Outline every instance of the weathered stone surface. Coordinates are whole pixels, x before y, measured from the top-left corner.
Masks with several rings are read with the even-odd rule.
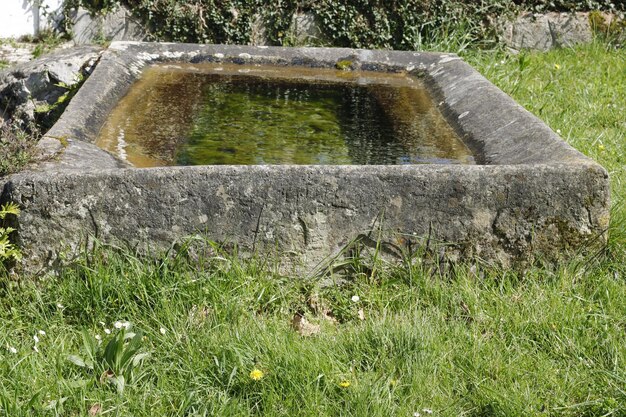
[[[572,165],[528,167],[515,165],[505,166],[452,167],[447,166],[383,167],[356,166],[348,167],[312,166],[187,167],[59,173],[53,176],[42,174],[23,174],[15,176],[5,189],[4,198],[17,202],[24,208],[19,223],[19,242],[31,262],[53,265],[58,254],[76,255],[91,236],[106,241],[122,241],[133,246],[154,244],[164,249],[179,237],[201,232],[217,242],[236,243],[243,252],[296,253],[295,261],[310,268],[339,252],[357,238],[365,246],[374,246],[381,239],[383,252],[399,257],[410,248],[416,249],[430,239],[434,248],[439,243],[452,243],[448,255],[475,256],[505,264],[533,252],[554,255],[577,247],[606,227],[606,172],[591,165],[582,170]]]
[[[323,35],[317,22],[315,14],[310,12],[305,12],[303,13],[297,13],[293,15],[290,30],[293,41],[297,45],[311,45],[320,44],[323,40]]]
[[[250,44],[256,46],[261,46],[268,45],[269,41],[267,37],[267,33],[264,21],[260,14],[257,14],[252,17],[250,32]]]
[[[528,12],[521,15],[513,21],[507,21],[502,25],[501,34],[506,44],[514,50],[529,49],[545,51],[557,47],[566,47],[581,43],[589,43],[593,37],[593,31],[590,24],[588,13],[558,13],[536,14]]]
[[[80,45],[106,41],[140,41],[146,39],[147,33],[139,23],[134,19],[130,10],[123,6],[118,6],[115,10],[103,16],[99,16],[93,17],[85,8],[78,8],[74,13],[72,18],[73,28],[73,38],[76,43]]]
[[[291,24],[287,33],[283,34],[283,39],[291,44],[300,45],[315,45],[323,42],[323,35],[317,22],[315,14],[310,12],[299,12],[292,15]],[[264,22],[262,16],[257,14],[252,19],[250,34],[250,44],[256,46],[263,46],[271,44],[267,36],[267,30]]]
[[[0,72],[0,108],[4,113],[4,117],[28,128],[36,122],[37,109],[42,107],[55,105],[58,99],[72,87],[78,83],[92,71],[102,49],[98,47],[86,46],[68,49],[61,49],[38,59],[26,63],[20,64]]]
[[[33,58],[32,53],[34,49],[35,45],[27,43],[19,43],[16,42],[12,43],[4,43],[0,44],[0,61],[6,62],[10,64],[22,63],[30,61]]]
[[[453,54],[376,51],[327,48],[286,48],[202,45],[115,43],[103,56],[95,72],[91,75],[45,140],[48,157],[24,172],[5,179],[1,200],[18,202],[23,211],[15,226],[29,266],[55,265],[61,253],[70,258],[94,237],[107,241],[123,242],[135,247],[168,247],[175,239],[197,232],[212,240],[239,246],[241,253],[275,253],[289,267],[301,265],[308,272],[324,259],[343,255],[345,247],[356,243],[369,247],[379,242],[384,254],[398,257],[423,245],[432,248],[443,243],[448,257],[475,257],[505,265],[521,263],[534,258],[557,259],[583,246],[605,242],[609,216],[609,185],[607,171],[563,142],[554,132]],[[254,63],[330,67],[349,59],[352,68],[382,71],[402,71],[424,79],[441,111],[473,151],[480,165],[466,166],[420,165],[404,166],[220,166],[120,169],[124,164],[92,144],[108,113],[147,66],[154,62],[173,61]]]

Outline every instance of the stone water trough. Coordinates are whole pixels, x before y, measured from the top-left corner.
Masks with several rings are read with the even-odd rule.
[[[126,42],[114,42],[102,56],[97,67],[73,99],[62,117],[39,143],[37,160],[25,171],[0,180],[1,200],[17,202],[23,210],[16,223],[18,241],[28,267],[51,268],[60,260],[74,257],[95,239],[147,249],[168,247],[176,240],[197,233],[227,246],[236,246],[241,254],[257,253],[276,257],[288,266],[296,265],[309,271],[335,257],[345,256],[351,247],[375,247],[386,255],[400,258],[425,248],[453,259],[479,259],[505,266],[521,264],[533,259],[556,260],[582,249],[604,244],[609,220],[609,182],[606,170],[571,147],[541,121],[529,113],[454,54],[319,48],[291,48]],[[213,63],[319,68],[403,74],[424,83],[435,107],[473,154],[475,164],[339,165],[217,165],[138,168],[93,144],[109,114],[149,66],[159,63]]]

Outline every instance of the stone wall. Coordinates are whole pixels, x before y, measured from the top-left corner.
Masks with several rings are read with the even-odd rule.
[[[73,24],[73,40],[80,45],[108,41],[136,41],[145,40],[147,33],[139,23],[133,17],[131,12],[125,6],[120,6],[115,10],[103,16],[92,16],[85,8],[77,8],[71,17]]]
[[[550,13],[542,14],[526,12],[521,14],[516,19],[502,18],[496,22],[498,35],[511,50],[529,49],[543,51],[558,47],[569,47],[577,44],[591,42],[594,36],[594,29],[591,24],[590,13]],[[78,9],[73,16],[73,30],[75,43],[85,44],[103,41],[137,41],[146,40],[147,32],[125,7],[120,7],[105,16],[92,17],[85,9]],[[323,33],[313,13],[302,12],[294,14],[288,35],[290,42],[296,45],[325,45]],[[252,23],[250,41],[251,45],[269,45],[263,22],[259,15]],[[598,14],[607,26],[618,17],[607,13]],[[625,38],[626,30],[621,38]]]
[[[549,13],[545,14],[523,13],[513,20],[507,20],[499,23],[499,34],[508,47],[514,50],[528,49],[544,51],[560,47],[568,47],[578,44],[592,42],[594,35],[594,29],[591,22],[590,13]],[[607,27],[618,17],[610,14],[603,13],[598,15]],[[621,37],[624,38],[624,32]]]
[[[526,12],[513,19],[502,19],[496,23],[499,35],[508,47],[514,50],[528,49],[545,51],[557,47],[567,47],[577,44],[590,42],[594,35],[589,13],[550,13],[542,14]],[[147,39],[147,32],[127,8],[122,6],[103,16],[91,16],[87,10],[80,8],[71,15],[73,38],[77,44],[86,44],[113,41],[139,41]],[[0,19],[0,38],[36,34],[39,30],[50,26],[50,21],[61,9],[64,0],[2,0]],[[322,31],[312,13],[298,13],[293,16],[290,32],[290,41],[297,45],[324,44]],[[264,45],[268,44],[263,23],[259,17],[252,26],[251,45]],[[618,17],[603,12],[602,16],[607,25]],[[32,3],[40,3],[40,8],[33,8]],[[626,30],[621,38],[626,40]]]

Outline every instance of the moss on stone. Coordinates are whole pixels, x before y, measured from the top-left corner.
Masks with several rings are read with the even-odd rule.
[[[338,70],[347,71],[352,69],[353,61],[349,60],[339,60],[335,65],[335,66]]]

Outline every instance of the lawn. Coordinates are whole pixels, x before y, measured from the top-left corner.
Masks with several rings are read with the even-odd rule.
[[[221,416],[548,416],[626,416],[626,280],[626,51],[598,44],[543,53],[467,52],[463,56],[489,79],[546,122],[568,142],[606,167],[611,176],[613,206],[609,245],[603,253],[578,258],[557,267],[534,268],[522,273],[484,268],[479,265],[456,265],[441,271],[417,257],[392,266],[379,259],[356,259],[351,272],[342,278],[284,277],[273,272],[272,264],[264,259],[239,260],[216,249],[212,255],[193,260],[184,250],[149,261],[110,247],[98,248],[58,276],[35,279],[0,273],[0,415]]]

